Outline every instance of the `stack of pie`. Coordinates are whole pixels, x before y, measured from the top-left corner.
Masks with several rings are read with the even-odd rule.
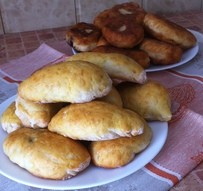
[[[124,55],[115,53],[100,53],[90,52],[88,53],[82,53],[69,57],[66,61],[52,65],[46,66],[35,72],[21,83],[18,88],[17,98],[5,111],[1,117],[1,126],[8,134],[3,144],[3,148],[5,153],[12,162],[17,164],[31,173],[36,176],[48,179],[67,179],[77,175],[80,172],[88,168],[90,164],[105,168],[117,168],[126,165],[135,158],[136,154],[144,150],[150,143],[152,136],[152,131],[147,121],[157,120],[160,121],[167,121],[171,120],[170,100],[167,89],[160,84],[154,81],[148,80],[144,69],[132,59]]]

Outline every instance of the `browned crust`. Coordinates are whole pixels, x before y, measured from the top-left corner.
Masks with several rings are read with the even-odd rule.
[[[174,45],[157,40],[148,38],[145,38],[140,45],[140,49],[146,52],[149,56],[153,64],[168,65],[176,63],[180,61],[182,57],[183,52],[181,48],[175,45]]]
[[[196,39],[194,35],[189,31],[183,27],[175,23],[165,19],[159,16],[152,14],[149,13],[145,15],[144,22],[144,26],[146,31],[155,38],[162,41],[170,43],[174,45],[177,45],[184,49],[187,49],[193,47],[196,43]]]
[[[66,34],[66,40],[68,44],[76,49],[76,50],[81,51],[88,51],[96,47],[98,41],[101,35],[101,31],[94,25],[89,23],[81,22],[74,25],[69,28]]]
[[[146,13],[137,3],[132,2],[128,2],[126,3],[118,4],[114,6],[99,13],[95,18],[93,22],[98,28],[102,29],[106,24],[110,23],[110,20],[115,19],[116,19],[119,17],[121,17],[125,20],[131,20],[131,22],[134,22],[139,24],[143,23],[144,17]]]
[[[119,18],[115,20],[112,20],[112,22],[106,25],[102,28],[102,33],[106,40],[112,45],[116,47],[123,48],[132,48],[139,44],[143,39],[144,37],[144,30],[142,26],[138,24],[132,22],[128,20],[124,20],[121,18]]]

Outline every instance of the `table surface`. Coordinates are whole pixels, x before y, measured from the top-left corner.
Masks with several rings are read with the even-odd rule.
[[[0,35],[0,64],[4,63],[12,59],[20,57],[32,51],[38,47],[40,43],[45,42],[54,46],[55,42],[60,40],[64,40],[66,29],[66,27],[55,29],[50,29],[38,31],[25,32],[21,33],[12,34]],[[201,163],[191,172],[185,177],[178,184],[173,187],[170,191],[183,191],[190,190],[199,191],[203,189],[203,163]],[[203,24],[202,20],[203,16],[203,12],[189,12],[185,13],[172,15],[163,15],[168,19],[177,23],[187,28],[203,33]],[[61,49],[61,51],[67,51]]]

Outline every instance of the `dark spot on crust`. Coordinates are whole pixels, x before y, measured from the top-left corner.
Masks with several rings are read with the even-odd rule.
[[[35,138],[33,137],[28,137],[28,142],[31,143],[35,142]]]

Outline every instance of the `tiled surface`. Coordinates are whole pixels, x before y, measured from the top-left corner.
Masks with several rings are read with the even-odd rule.
[[[7,33],[27,31],[51,28],[61,27],[70,25],[78,21],[91,22],[98,12],[99,12],[116,4],[120,3],[127,2],[126,0],[104,0],[100,1],[90,0],[32,0],[0,0],[0,9],[1,13],[0,22],[0,34]],[[130,0],[138,3],[147,11],[158,13],[177,13],[194,10],[197,11],[203,10],[203,0],[192,0],[194,1],[186,0]],[[3,20],[4,30],[2,30],[1,19]]]
[[[15,1],[11,0],[0,0],[0,5],[2,17],[4,25],[5,33],[18,32],[35,30],[49,28],[53,28],[71,25],[71,24],[75,23],[75,5],[74,0],[40,0],[42,1],[34,0],[19,0]]]
[[[202,1],[200,0],[192,0],[194,1],[188,0],[180,0],[176,1],[172,0],[143,0],[143,6],[145,10],[150,12],[162,14],[165,13],[176,13],[181,12],[190,11],[194,10],[199,11],[201,10],[201,5]]]
[[[0,34],[3,34],[4,33],[2,21],[2,18],[0,17]],[[1,15],[1,9],[0,11],[0,15]]]
[[[0,35],[0,64],[7,62],[9,60],[20,57],[36,49],[41,43],[45,42],[49,44],[53,45],[53,47],[59,50],[56,45],[60,42],[64,42],[64,47],[60,50],[64,50],[66,45],[65,42],[65,35],[67,28],[63,27],[61,28],[51,29],[36,31],[17,33],[4,35]],[[169,191],[203,191],[203,162],[199,166],[186,176],[183,180]],[[203,16],[203,12],[187,12],[189,13],[174,15],[165,15],[167,18],[183,26],[203,33],[203,24],[202,20]]]
[[[43,30],[27,32],[17,33],[8,34],[4,35],[0,35],[0,64],[7,62],[9,60],[23,56],[28,53],[36,49],[41,43],[45,42],[50,43],[56,41],[64,41],[67,28],[66,27],[62,27],[60,28]]]

